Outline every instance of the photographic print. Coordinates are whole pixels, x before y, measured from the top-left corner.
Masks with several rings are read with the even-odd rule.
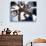
[[[37,2],[35,1],[27,1],[29,2],[22,1],[14,2],[16,1],[11,1],[10,4],[10,20],[11,22],[24,21],[36,21],[37,13],[37,7],[36,9],[37,5]]]

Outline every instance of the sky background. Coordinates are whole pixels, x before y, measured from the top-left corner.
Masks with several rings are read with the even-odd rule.
[[[25,1],[37,1],[37,21],[35,22],[10,22],[10,1],[12,0],[0,0],[0,31],[4,29],[5,28],[9,27],[13,32],[15,29],[20,30],[23,32],[23,42],[24,46],[27,42],[32,41],[32,39],[34,39],[38,37],[41,37],[46,38],[46,0],[22,0]],[[19,0],[15,0],[13,1],[17,1]]]

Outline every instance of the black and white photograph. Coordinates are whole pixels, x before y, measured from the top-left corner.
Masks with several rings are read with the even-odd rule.
[[[37,2],[35,1],[27,1],[29,2],[22,1],[14,2],[16,1],[11,1],[10,4],[10,21],[12,22],[25,21],[36,21],[37,17]]]

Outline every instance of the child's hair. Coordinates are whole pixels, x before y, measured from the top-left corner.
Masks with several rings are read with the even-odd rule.
[[[16,5],[16,2],[13,2],[12,0],[11,5],[12,6]]]

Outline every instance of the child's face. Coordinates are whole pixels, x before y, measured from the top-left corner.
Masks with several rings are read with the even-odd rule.
[[[17,14],[14,10],[11,14],[12,16],[16,16]]]

